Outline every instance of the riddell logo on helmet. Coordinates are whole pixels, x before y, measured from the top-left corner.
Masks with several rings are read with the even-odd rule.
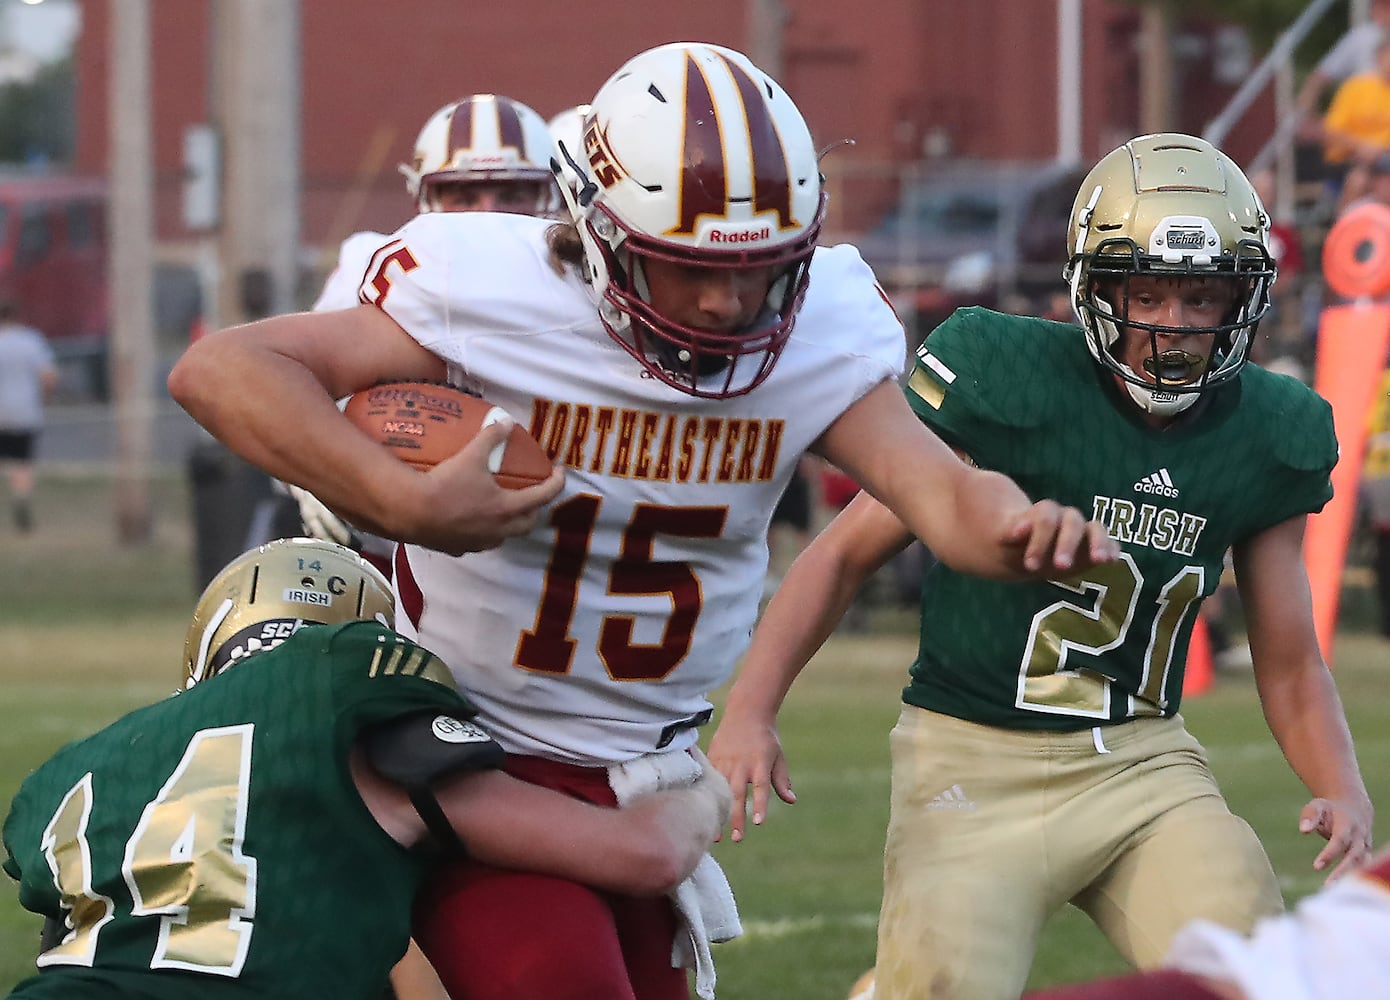
[[[737,244],[760,242],[771,238],[771,228],[766,226],[760,229],[749,231],[738,231],[728,232],[717,230],[711,230],[708,236],[710,243]]]

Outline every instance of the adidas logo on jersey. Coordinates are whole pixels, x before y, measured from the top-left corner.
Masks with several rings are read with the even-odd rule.
[[[1179,491],[1172,482],[1168,471],[1165,467],[1138,480],[1133,487],[1136,492],[1153,494],[1170,498],[1175,498],[1179,495]]]
[[[976,810],[976,804],[965,793],[960,784],[955,784],[949,788],[933,797],[925,808],[929,810],[946,810],[944,809],[971,811]]]

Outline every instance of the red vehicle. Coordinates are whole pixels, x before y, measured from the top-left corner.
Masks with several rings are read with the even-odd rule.
[[[109,328],[106,235],[106,185],[102,179],[68,176],[0,175],[0,294],[16,304],[19,319],[43,332],[63,362],[78,362],[95,374],[103,368],[107,333]]]

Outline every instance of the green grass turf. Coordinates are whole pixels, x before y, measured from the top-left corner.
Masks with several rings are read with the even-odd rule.
[[[781,726],[800,803],[772,808],[768,820],[741,844],[722,843],[715,848],[739,896],[746,936],[716,949],[721,1000],[840,1000],[860,973],[872,964],[888,789],[887,734],[897,716],[899,687],[913,648],[911,617],[886,613],[874,615],[875,637],[836,636],[793,688]],[[107,487],[98,481],[45,479],[41,484],[38,534],[21,540],[0,527],[0,692],[0,808],[5,807],[24,775],[60,744],[113,720],[127,709],[163,696],[176,684],[184,628],[194,597],[185,493],[178,481],[158,483],[155,543],[144,548],[117,547]],[[1186,704],[1189,728],[1204,742],[1233,809],[1249,819],[1266,844],[1290,899],[1312,892],[1322,879],[1309,868],[1317,845],[1294,829],[1305,795],[1265,729],[1249,674],[1222,674],[1213,692]],[[1373,799],[1390,803],[1390,646],[1370,634],[1347,631],[1338,639],[1337,674]],[[1121,961],[1085,918],[1068,911],[1051,922],[1039,949],[1032,985],[1078,980],[1123,969]],[[31,972],[38,920],[18,907],[11,883],[0,878],[0,994]]]

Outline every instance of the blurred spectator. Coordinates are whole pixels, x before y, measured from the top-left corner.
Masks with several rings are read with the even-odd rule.
[[[1304,280],[1305,260],[1301,237],[1297,228],[1291,221],[1276,216],[1276,173],[1268,168],[1251,175],[1250,179],[1271,219],[1266,245],[1279,268],[1279,276],[1271,291],[1272,312],[1261,325],[1263,335],[1254,346],[1253,352],[1256,362],[1264,366],[1284,358],[1301,359],[1311,351],[1311,338],[1306,335],[1302,299],[1306,284]]]
[[[1324,56],[1307,77],[1297,99],[1299,110],[1306,114],[1314,112],[1328,88],[1340,84],[1354,75],[1371,71],[1375,68],[1376,51],[1380,43],[1390,32],[1390,0],[1371,0],[1370,18],[1362,24],[1352,27]],[[1314,137],[1321,139],[1315,124]]]
[[[1076,324],[1076,319],[1072,304],[1072,296],[1070,290],[1064,287],[1053,293],[1046,299],[1040,312],[1042,318],[1057,322]]]
[[[1363,168],[1380,155],[1390,150],[1390,39],[1382,39],[1376,47],[1374,69],[1350,77],[1339,86],[1323,119],[1324,158],[1330,179],[1338,181],[1343,202],[1363,196],[1369,176]]]
[[[1381,154],[1366,164],[1353,168],[1359,175],[1354,186],[1360,190],[1354,192],[1349,189],[1338,203],[1338,216],[1359,205],[1371,202],[1390,205],[1390,151]]]
[[[1279,280],[1282,282],[1291,277],[1297,277],[1302,274],[1305,264],[1301,238],[1296,227],[1290,220],[1278,218],[1275,214],[1277,202],[1275,189],[1276,175],[1272,168],[1266,168],[1251,175],[1250,179],[1270,217],[1270,229],[1267,246],[1279,269]]]
[[[58,376],[54,355],[43,335],[33,328],[17,322],[14,303],[0,299],[0,465],[6,468],[15,526],[20,533],[28,533],[33,529],[32,494],[34,486],[33,462],[36,443],[44,422],[43,403],[56,387]]]

